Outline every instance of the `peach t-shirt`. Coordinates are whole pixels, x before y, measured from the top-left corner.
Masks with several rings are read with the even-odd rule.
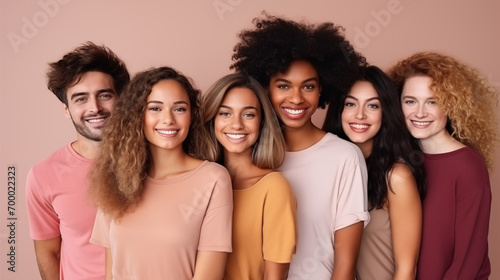
[[[98,214],[90,242],[110,248],[113,261],[112,273],[114,279],[192,279],[194,272],[197,251],[210,251],[231,252],[232,191],[230,178],[226,169],[220,165],[205,161],[197,168],[180,177],[164,180],[156,180],[149,177],[145,180],[145,190],[142,200],[134,210],[116,221],[109,221],[100,210]]]

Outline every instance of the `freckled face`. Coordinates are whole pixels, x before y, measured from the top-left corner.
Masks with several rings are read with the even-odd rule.
[[[440,137],[445,137],[448,133],[446,129],[447,116],[442,112],[437,103],[433,92],[431,91],[430,86],[432,82],[432,78],[425,76],[415,76],[406,79],[401,96],[402,108],[405,118],[406,124],[412,136],[422,141],[433,140]]]
[[[271,102],[278,116],[286,128],[294,128],[299,129],[306,126],[313,125],[311,119],[318,106],[320,94],[319,76],[312,64],[304,60],[298,60],[291,63],[286,72],[276,74],[271,78],[269,88]]]

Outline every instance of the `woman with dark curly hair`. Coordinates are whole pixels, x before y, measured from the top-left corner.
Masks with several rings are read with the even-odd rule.
[[[241,73],[234,73],[225,76],[216,81],[203,96],[204,119],[205,127],[210,135],[212,145],[206,151],[209,160],[218,161],[226,167],[231,176],[233,191],[233,252],[228,255],[225,275],[224,279],[239,280],[252,279],[285,280],[296,243],[296,200],[289,183],[285,177],[275,170],[282,164],[285,154],[285,143],[278,124],[278,120],[265,90],[256,80]]]
[[[497,97],[494,88],[488,85],[475,69],[451,57],[442,54],[430,52],[422,52],[400,61],[389,72],[401,93],[401,102],[407,126],[412,136],[416,138],[424,154],[424,164],[427,180],[427,191],[423,206],[423,226],[421,250],[418,264],[417,279],[488,279],[491,270],[488,254],[488,237],[491,203],[491,191],[488,170],[492,165],[497,138],[495,110]]]
[[[341,96],[338,103],[343,105],[339,110],[330,106],[324,125],[324,129],[356,144],[363,152],[368,170],[368,198],[370,210],[370,222],[364,230],[357,266],[357,280],[370,280],[415,279],[417,261],[420,247],[422,220],[421,200],[424,194],[424,175],[422,166],[418,160],[419,152],[412,147],[409,133],[405,126],[403,113],[399,104],[399,95],[390,78],[376,66],[368,66],[349,90]]]
[[[170,67],[160,67],[141,72],[134,77],[121,96],[105,129],[100,153],[90,174],[91,185],[90,194],[99,210],[90,242],[107,248],[107,276],[117,279],[222,279],[227,253],[231,251],[232,193],[230,177],[227,170],[218,164],[200,160],[202,142],[207,139],[203,134],[199,93],[185,76]]]
[[[344,37],[342,28],[331,23],[323,23],[318,25],[296,22],[267,15],[263,18],[253,20],[256,28],[239,33],[240,41],[235,47],[233,58],[235,62],[231,67],[256,78],[268,91],[271,102],[282,126],[287,150],[283,164],[279,169],[290,182],[297,199],[298,240],[296,253],[291,261],[288,279],[355,279],[355,266],[358,255],[363,227],[369,220],[366,193],[366,166],[360,151],[355,145],[322,130],[314,125],[311,118],[318,107],[324,107],[333,95],[338,94],[348,87],[360,66],[365,64],[365,59],[354,51],[352,47]]]

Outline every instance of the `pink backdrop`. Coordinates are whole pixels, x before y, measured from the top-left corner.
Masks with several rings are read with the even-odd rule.
[[[76,137],[71,122],[64,118],[61,103],[46,89],[45,78],[47,63],[60,59],[63,54],[88,40],[107,45],[125,60],[132,74],[153,66],[169,65],[192,77],[199,88],[204,90],[219,77],[229,72],[230,59],[238,30],[251,27],[251,20],[263,10],[294,19],[306,19],[312,22],[331,21],[346,27],[346,35],[371,63],[386,69],[398,60],[417,51],[430,50],[445,52],[477,67],[496,87],[500,89],[500,39],[498,35],[500,3],[496,1],[451,1],[374,0],[340,1],[310,0],[306,1],[253,0],[131,1],[108,0],[104,1],[49,0],[27,1],[0,0],[0,180],[2,187],[0,191],[0,279],[18,280],[39,279],[32,242],[29,237],[24,198],[25,177],[30,167]],[[493,204],[490,233],[491,237],[500,236],[499,161],[492,173]],[[500,279],[500,240],[490,237],[490,254],[493,272],[490,279]],[[15,168],[15,194],[9,198],[8,185],[10,166]],[[315,116],[315,122],[321,123],[324,111]],[[15,258],[9,248],[15,246]],[[15,264],[15,273],[9,270]],[[14,211],[9,213],[8,203]]]

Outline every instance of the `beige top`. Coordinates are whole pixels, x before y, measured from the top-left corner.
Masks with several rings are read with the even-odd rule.
[[[112,272],[114,280],[153,280],[158,279],[191,280],[194,274],[197,251],[208,251],[231,252],[232,198],[232,190],[229,174],[225,168],[215,163],[206,161],[197,168],[179,177],[171,179],[159,180],[148,177],[145,181],[145,189],[140,202],[132,211],[127,213],[117,221],[111,221],[100,211],[98,212],[90,242],[106,247],[111,249],[113,263]]]
[[[386,209],[374,209],[370,211],[370,223],[365,227],[363,234],[359,257],[357,263],[357,280],[389,280],[393,279],[395,269],[394,264],[394,257],[393,253],[391,227],[388,210]]]

